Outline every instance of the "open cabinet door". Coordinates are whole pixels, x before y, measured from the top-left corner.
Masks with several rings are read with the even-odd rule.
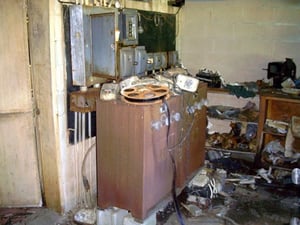
[[[33,96],[29,63],[28,37],[27,28],[27,0],[0,0],[0,18],[1,22],[0,31],[0,74],[1,78],[0,85],[0,179],[0,207],[11,207],[38,206],[42,206],[41,187],[41,183],[39,174],[38,157],[36,146],[35,124],[33,104]]]

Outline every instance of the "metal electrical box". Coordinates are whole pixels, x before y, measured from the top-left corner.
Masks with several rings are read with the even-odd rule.
[[[119,65],[119,69],[120,77],[124,78],[129,76],[136,75],[141,76],[145,74],[147,66],[147,53],[145,49],[145,46],[127,46],[120,49]]]
[[[109,10],[105,10],[98,7],[86,7],[79,5],[72,5],[70,8],[70,33],[72,76],[73,86],[87,86],[87,81],[91,76],[102,77],[116,77],[116,52],[115,33],[118,17],[116,9]]]
[[[138,24],[138,14],[137,10],[129,9],[123,9],[121,13],[120,14],[119,22],[120,34],[120,38],[124,46],[125,45],[138,45],[138,34],[137,30]]]

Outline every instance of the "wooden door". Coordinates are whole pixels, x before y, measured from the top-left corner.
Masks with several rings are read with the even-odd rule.
[[[32,89],[29,62],[27,23],[27,0],[1,0],[0,3],[0,71],[0,137],[0,207],[41,206],[42,202],[41,193],[41,186],[39,174],[36,144],[35,125],[33,105],[33,93]]]

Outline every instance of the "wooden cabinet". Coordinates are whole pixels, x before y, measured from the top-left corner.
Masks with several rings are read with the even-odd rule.
[[[282,146],[285,146],[286,136],[286,132],[279,132],[266,126],[266,121],[273,121],[281,123],[285,123],[289,126],[292,116],[300,116],[300,98],[294,95],[290,95],[277,93],[262,93],[260,96],[260,112],[259,116],[257,144],[258,148],[258,159],[261,160],[262,151],[267,144],[274,140],[279,140]]]
[[[205,150],[206,106],[196,110],[191,114],[187,112],[187,107],[194,106],[206,99],[206,84],[201,84],[197,93],[187,93],[168,98],[165,103],[160,100],[150,104],[145,103],[135,104],[125,102],[121,100],[111,101],[98,100],[97,105],[97,170],[98,206],[103,209],[113,206],[124,209],[129,210],[136,219],[143,220],[158,206],[161,201],[168,197],[172,189],[173,171],[173,166],[170,154],[174,156],[177,171],[176,186],[179,190],[186,184],[204,163],[205,155]],[[170,118],[170,126],[167,126],[168,120],[168,114]]]

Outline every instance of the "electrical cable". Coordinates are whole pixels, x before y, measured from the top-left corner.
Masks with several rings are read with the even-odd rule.
[[[188,129],[187,130],[186,135],[184,135],[180,141],[172,146],[173,147],[169,147],[169,145],[168,145],[167,146],[168,150],[171,151],[175,149],[183,144],[187,138],[188,137],[190,136],[191,131],[194,124],[195,116],[194,118],[194,113],[190,114],[192,115],[192,120]],[[166,105],[167,111],[168,125],[170,125],[170,115],[169,108],[167,103],[164,98],[164,104]],[[168,141],[169,132],[169,128],[168,126],[167,136],[167,140]],[[168,142],[167,143],[167,144],[169,143]]]
[[[171,151],[168,151],[172,162],[173,171],[172,188],[172,195],[176,212],[176,214],[181,225],[185,225],[179,206],[179,205],[176,194],[176,176],[177,178],[176,163],[174,157]],[[167,140],[166,140],[167,148],[168,150],[169,141],[170,123],[171,122],[170,118],[170,114],[169,107],[167,103],[165,98],[164,97],[163,101],[167,109],[167,117],[168,121],[167,128]]]
[[[88,203],[91,208],[91,200],[90,185],[87,177],[84,172],[84,168],[87,157],[89,153],[93,148],[96,144],[95,142],[94,144],[92,144],[86,152],[83,159],[81,167],[81,172],[83,185],[86,192],[87,193],[89,194],[89,198]]]
[[[168,151],[172,162],[173,170],[172,192],[172,195],[176,212],[177,218],[181,225],[185,225],[179,206],[179,205],[176,194],[176,176],[177,178],[176,163],[173,155],[174,151],[172,151],[181,145],[182,145],[185,140],[189,137],[193,126],[195,117],[194,118],[194,113],[191,113],[192,117],[192,121],[186,133],[179,142],[171,147],[169,147],[169,138],[171,121],[170,114],[170,110],[167,102],[165,98],[163,98],[163,102],[166,107],[167,117],[167,127],[166,142]],[[210,187],[212,193],[214,190],[215,186],[213,183]]]
[[[172,195],[176,212],[176,214],[181,225],[185,225],[182,215],[180,210],[179,205],[176,194],[176,176],[177,178],[176,163],[174,157],[172,154],[173,153],[169,151],[169,155],[170,155],[172,161],[173,171],[172,189]]]
[[[90,188],[90,186],[87,178],[85,174],[84,176],[84,168],[85,164],[88,154],[96,144],[97,143],[95,143],[91,145],[85,154],[82,162],[81,169],[82,176],[83,182],[84,187],[87,192]]]
[[[171,147],[170,148],[168,144],[167,147],[169,151],[172,150],[176,149],[177,147],[183,144],[183,143],[190,134],[191,131],[194,124],[194,113],[191,113],[192,117],[192,121],[188,129],[187,130],[186,134],[178,143]],[[170,114],[168,105],[166,101],[166,99],[163,99],[164,104],[166,105],[167,111],[168,124],[169,126],[171,121],[170,117]],[[173,76],[172,79],[173,83],[173,87],[175,94],[176,92],[176,88],[180,88],[176,85],[176,80],[177,76]],[[167,136],[167,140],[168,142],[169,131],[168,129]],[[183,96],[183,100],[185,100],[184,98],[184,94]]]

